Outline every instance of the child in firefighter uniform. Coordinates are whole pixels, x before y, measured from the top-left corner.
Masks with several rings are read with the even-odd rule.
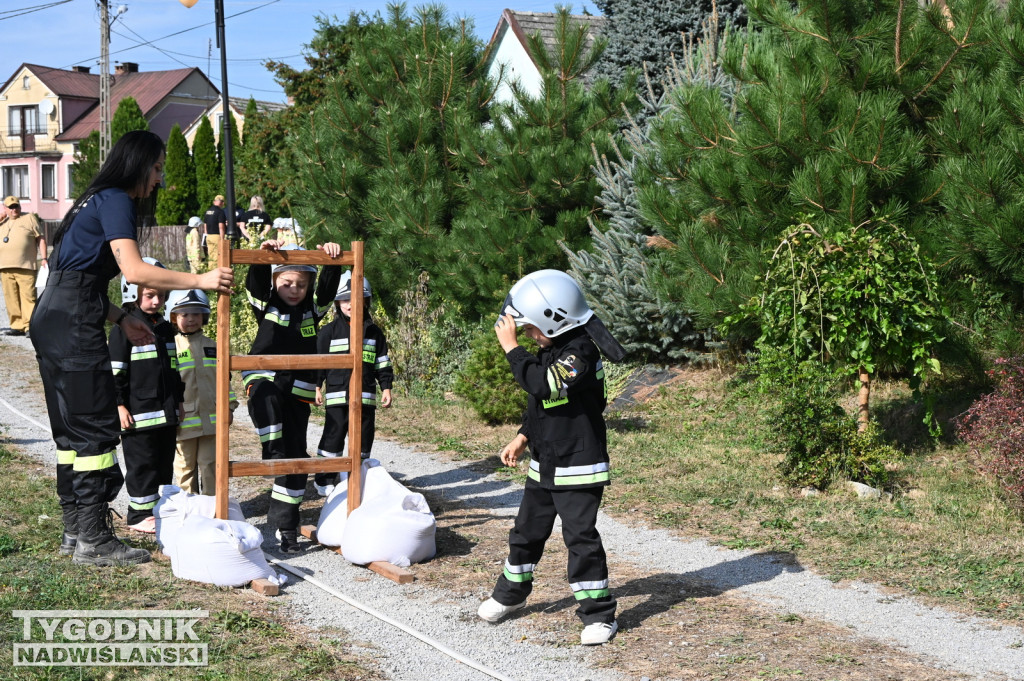
[[[600,346],[611,359],[621,360],[625,353],[590,310],[576,282],[567,274],[553,270],[542,270],[526,276],[512,287],[494,329],[517,382],[528,394],[528,404],[519,433],[501,452],[501,462],[513,467],[529,444],[530,462],[523,498],[509,540],[509,556],[490,598],[479,607],[478,616],[492,623],[525,606],[532,589],[533,575],[557,515],[561,520],[564,541],[569,551],[568,578],[578,606],[576,613],[585,625],[580,637],[583,646],[607,643],[617,630],[615,600],[610,593],[606,557],[595,523],[604,488],[610,481],[604,412],[606,396]],[[518,326],[541,347],[536,357],[520,346],[515,336]]]
[[[209,300],[203,290],[174,290],[168,297],[166,316],[176,330],[175,340],[178,371],[185,386],[182,419],[178,427],[174,468],[174,478],[178,487],[192,494],[215,495],[216,435],[216,379],[217,367],[216,342],[205,335],[201,329],[209,320],[211,310]],[[230,392],[230,414],[238,405],[233,392]]]
[[[362,459],[369,458],[375,434],[375,416],[377,404],[377,384],[381,389],[380,407],[389,408],[392,403],[393,370],[384,333],[369,317],[369,305],[372,295],[369,281],[363,278],[363,315],[361,438],[360,449]],[[349,403],[348,394],[352,371],[348,369],[320,370],[317,385],[316,404],[325,406],[325,424],[317,455],[323,457],[344,457],[344,447],[349,428]],[[351,272],[344,272],[335,300],[335,319],[320,330],[317,339],[317,350],[319,354],[350,353],[351,295]],[[318,473],[315,477],[315,486],[319,494],[329,497],[338,479],[338,473]],[[327,386],[322,393],[321,385]]]
[[[325,266],[318,282],[314,265],[250,265],[246,285],[249,304],[259,324],[250,355],[285,354],[315,354],[317,327],[333,301],[341,276],[341,266]],[[248,409],[261,443],[263,459],[308,458],[306,436],[311,404],[315,399],[317,370],[264,370],[242,372],[243,383],[248,397]],[[272,489],[267,522],[274,527],[283,552],[301,551],[298,543],[299,509],[307,482],[306,473],[276,476]],[[298,247],[269,239],[259,247],[264,250],[295,251]],[[316,247],[332,257],[340,256],[341,248],[333,242]]]
[[[171,483],[174,454],[174,441],[185,388],[177,371],[176,353],[173,327],[160,315],[167,292],[130,284],[122,275],[122,309],[129,314],[145,321],[152,326],[155,342],[149,345],[134,346],[117,325],[111,329],[109,347],[122,433],[122,442],[126,471],[125,480],[129,501],[126,523],[129,529],[145,533],[155,533],[153,510],[159,498],[159,486]],[[144,258],[146,262],[161,267],[160,263],[151,258]]]

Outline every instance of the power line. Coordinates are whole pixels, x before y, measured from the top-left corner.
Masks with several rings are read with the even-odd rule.
[[[0,17],[0,21],[11,19],[28,14],[40,11],[71,2],[73,0],[56,0],[55,2],[39,5],[9,10],[0,11],[0,15],[11,15]]]

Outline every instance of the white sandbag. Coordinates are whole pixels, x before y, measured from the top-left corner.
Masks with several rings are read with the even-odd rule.
[[[336,546],[340,545],[346,523],[348,511],[348,472],[339,473],[339,481],[334,490],[327,498],[322,508],[317,527],[317,542],[329,546]],[[390,477],[379,464],[378,460],[370,459],[362,462],[361,497],[364,501],[368,494],[377,495],[381,493],[380,488],[388,483],[380,478],[381,472],[390,481]],[[370,471],[379,471],[371,476]]]
[[[171,560],[172,572],[176,577],[221,586],[240,586],[261,578],[278,581],[277,575],[268,565],[261,548],[263,537],[261,532],[251,525],[243,521],[212,519],[193,513],[184,519],[177,539],[172,545],[168,554]]]
[[[153,510],[156,521],[156,539],[162,550],[166,553],[175,540],[186,518],[193,515],[209,518],[214,518],[216,514],[216,498],[212,496],[191,494],[174,485],[164,485],[159,488],[160,498]],[[245,517],[238,502],[229,496],[228,503],[228,520],[244,521]]]
[[[359,507],[348,516],[340,546],[343,556],[351,562],[362,565],[377,561],[387,562],[402,567],[431,558],[436,554],[435,534],[436,526],[435,519],[423,495],[406,491],[405,495],[389,494],[364,500]]]

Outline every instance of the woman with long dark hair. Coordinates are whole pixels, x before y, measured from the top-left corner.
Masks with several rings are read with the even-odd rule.
[[[99,173],[65,216],[54,237],[48,280],[31,320],[31,340],[37,354],[57,456],[57,489],[63,513],[64,531],[60,551],[78,563],[107,566],[148,562],[149,552],[124,545],[115,535],[108,503],[115,499],[124,481],[116,456],[120,429],[111,364],[105,336],[105,321],[118,325],[133,345],[142,346],[156,342],[149,326],[108,301],[107,290],[110,279],[119,274],[138,286],[164,290],[196,288],[228,293],[234,278],[229,268],[218,268],[202,275],[167,270],[144,262],[139,249],[140,226],[152,215],[153,193],[162,181],[165,156],[163,140],[149,131],[132,131],[117,141]]]

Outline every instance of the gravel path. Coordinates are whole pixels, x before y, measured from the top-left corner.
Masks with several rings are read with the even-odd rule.
[[[1024,631],[1020,628],[924,606],[909,597],[895,597],[869,584],[849,583],[839,586],[799,566],[776,561],[769,556],[714,547],[703,541],[686,541],[666,531],[624,524],[602,514],[597,522],[608,552],[648,570],[688,577],[789,613],[833,623],[931,661],[937,667],[960,672],[978,679],[1024,679]],[[496,672],[492,676],[458,662],[413,637],[329,595],[308,582],[291,580],[280,597],[307,626],[342,628],[369,649],[385,673],[396,680],[479,681],[492,678],[546,681],[584,680],[609,681],[639,680],[636,674],[587,667],[590,649],[535,644],[536,635],[516,619],[494,626],[475,618],[479,594],[459,594],[414,584],[399,585],[348,563],[334,552],[317,549],[286,559],[290,565]],[[519,488],[490,475],[481,475],[392,442],[376,441],[373,452],[383,466],[406,485],[471,507],[514,516],[520,496]],[[15,448],[39,460],[49,471],[55,462],[36,367],[28,354],[24,361],[0,363],[0,425]],[[29,339],[0,336],[0,352],[7,354],[16,347],[31,353]],[[6,329],[6,312],[0,303],[0,329]],[[247,419],[244,407],[235,412],[238,419]],[[265,520],[259,517],[249,519],[259,528]],[[313,443],[320,435],[311,433]]]

